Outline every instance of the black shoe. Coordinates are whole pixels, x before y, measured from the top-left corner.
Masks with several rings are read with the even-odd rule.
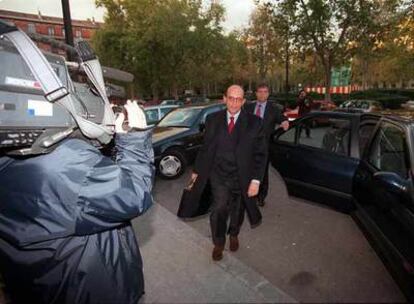
[[[265,206],[265,202],[264,199],[258,199],[258,203],[257,201],[258,206],[263,207]]]
[[[239,241],[237,236],[230,236],[230,251],[235,252],[239,249]]]
[[[213,261],[218,261],[222,260],[223,256],[224,246],[214,246],[213,252],[212,253],[212,257]]]

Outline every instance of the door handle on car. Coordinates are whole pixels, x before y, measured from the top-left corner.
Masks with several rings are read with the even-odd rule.
[[[366,181],[368,179],[368,175],[365,173],[358,172],[357,174],[356,172],[356,178],[361,179],[359,180]]]
[[[290,154],[288,151],[285,155],[286,160],[287,159],[290,159]]]

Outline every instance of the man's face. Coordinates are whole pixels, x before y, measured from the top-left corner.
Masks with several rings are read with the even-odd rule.
[[[224,96],[224,102],[226,103],[227,109],[230,114],[234,114],[238,113],[241,109],[245,101],[244,97],[244,93],[242,89],[238,87],[230,87],[227,92],[227,96]]]
[[[306,92],[303,91],[301,92],[299,97],[302,99],[304,99],[306,96]]]
[[[260,102],[264,102],[268,100],[269,94],[269,89],[266,87],[261,87],[263,88],[258,88],[256,92],[256,96],[258,101]]]

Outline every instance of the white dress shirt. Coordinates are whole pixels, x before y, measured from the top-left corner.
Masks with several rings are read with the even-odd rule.
[[[227,113],[227,124],[229,124],[231,120],[230,118],[233,117],[234,119],[234,123],[235,125],[237,121],[241,111],[240,111],[235,114],[231,114],[228,110]],[[260,181],[255,179],[254,179],[250,182],[253,182],[259,185],[260,185]],[[264,111],[263,112],[264,114]]]
[[[234,124],[236,124],[236,123],[241,111],[240,111],[235,114],[231,114],[228,110],[227,113],[227,124],[229,124],[231,120],[231,119],[229,118],[234,117]]]
[[[259,106],[260,104],[260,117],[263,119],[265,111],[267,105],[267,101],[263,102],[256,101],[255,106],[254,113],[252,114],[256,115],[257,111],[257,109]]]

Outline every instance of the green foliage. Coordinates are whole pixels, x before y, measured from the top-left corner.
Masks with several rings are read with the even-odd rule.
[[[141,95],[151,95],[155,98],[172,95],[177,96],[182,93],[184,89],[195,89],[205,94],[211,91],[221,89],[218,85],[239,78],[247,59],[246,49],[236,34],[224,35],[221,25],[225,11],[221,5],[213,4],[207,8],[203,6],[201,0],[96,0],[97,5],[107,9],[104,27],[95,34],[93,42],[99,56],[103,63],[112,66],[131,72],[135,75],[135,85]]]
[[[267,6],[276,20],[281,19],[285,20],[290,35],[290,39],[297,51],[305,53],[311,51],[315,52],[319,58],[320,63],[323,67],[325,76],[324,82],[328,92],[331,85],[331,71],[333,66],[339,66],[348,62],[352,55],[353,48],[351,43],[363,40],[366,36],[370,37],[378,32],[380,26],[378,20],[377,15],[382,7],[379,1],[364,0],[266,0],[261,2]],[[384,0],[383,3],[392,2],[396,2],[393,0]],[[326,93],[326,99],[330,99],[330,94]]]

